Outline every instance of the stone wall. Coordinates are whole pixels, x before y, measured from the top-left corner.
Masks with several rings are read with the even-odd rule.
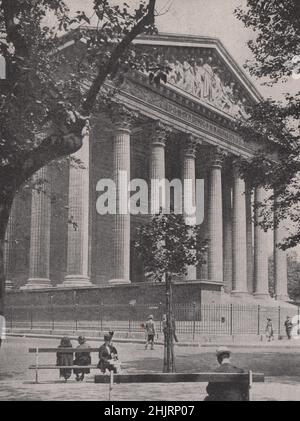
[[[132,300],[136,300],[136,304],[157,304],[165,302],[165,284],[142,283],[126,285],[101,287],[97,287],[72,289],[54,288],[50,290],[16,291],[7,292],[7,306],[47,305],[51,303],[56,304],[65,305],[77,303],[80,304],[100,304],[101,302],[105,304],[128,304]],[[218,284],[212,284],[201,282],[176,282],[173,286],[173,302],[176,304],[190,304],[194,302],[198,304],[202,302],[208,303],[219,302],[221,293],[221,286]]]

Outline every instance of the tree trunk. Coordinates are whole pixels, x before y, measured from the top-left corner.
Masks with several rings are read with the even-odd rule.
[[[4,313],[5,299],[5,279],[4,258],[5,236],[9,218],[10,213],[13,199],[13,194],[9,195],[6,195],[3,197],[0,196],[0,313]]]
[[[164,337],[164,361],[163,372],[175,372],[175,361],[174,348],[173,335],[174,337],[172,322],[172,297],[171,280],[171,276],[168,274],[166,274],[166,315],[167,319],[166,324],[166,333]]]

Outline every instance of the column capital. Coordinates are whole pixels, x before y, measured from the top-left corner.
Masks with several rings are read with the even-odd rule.
[[[130,133],[133,122],[139,117],[139,113],[136,111],[128,109],[128,108],[121,104],[113,104],[110,108],[110,117],[115,126],[115,129],[119,131],[126,131]]]
[[[159,120],[158,120],[151,123],[150,128],[150,132],[151,132],[150,136],[151,142],[153,146],[161,146],[165,147],[166,143],[168,137],[172,131],[171,127],[163,123]]]
[[[199,138],[191,134],[185,134],[185,138],[184,140],[185,142],[183,146],[182,152],[185,157],[196,158],[196,155],[198,146],[202,144],[202,140]]]
[[[209,155],[209,159],[211,167],[220,168],[222,168],[225,158],[229,155],[227,153],[224,149],[217,147],[212,149],[211,148]]]

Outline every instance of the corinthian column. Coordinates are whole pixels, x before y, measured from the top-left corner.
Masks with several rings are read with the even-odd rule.
[[[155,214],[159,213],[160,209],[165,207],[166,203],[165,178],[165,152],[166,140],[168,132],[167,128],[157,121],[152,127],[151,132],[151,146],[150,167],[149,176],[151,185],[150,202],[150,213]]]
[[[234,167],[233,174],[233,208],[232,231],[232,294],[237,295],[243,295],[248,293],[247,282],[247,263],[246,240],[246,218],[245,195],[245,182],[240,176],[238,169]]]
[[[254,255],[253,254],[253,226],[252,203],[252,193],[250,187],[246,184],[246,237],[247,259],[247,281],[248,291],[251,295],[254,289],[253,280]]]
[[[196,139],[192,135],[187,135],[186,143],[183,149],[182,158],[182,171],[183,193],[183,213],[185,222],[187,225],[194,226],[196,223],[196,174],[195,166],[196,152],[197,143]],[[197,276],[197,266],[188,266],[187,269],[186,281],[196,280]]]
[[[223,270],[224,282],[224,286],[225,292],[230,293],[232,289],[232,181],[231,174],[227,174],[222,180],[223,204],[223,253],[224,265]]]
[[[288,301],[289,299],[288,293],[287,278],[287,259],[286,252],[278,247],[279,244],[283,242],[284,238],[286,237],[286,233],[284,225],[282,221],[278,221],[277,225],[274,229],[274,270],[275,292],[275,297],[277,300]],[[276,216],[276,207],[277,199],[275,199],[275,218]]]
[[[254,296],[258,298],[269,298],[268,281],[268,262],[267,239],[267,233],[258,225],[262,218],[260,214],[262,210],[257,207],[260,203],[263,203],[266,198],[266,192],[263,187],[259,187],[255,189],[255,197],[254,220],[255,224],[254,231]]]
[[[116,215],[114,215],[114,223],[112,243],[113,255],[113,276],[108,283],[130,283],[130,215],[128,207],[128,202],[129,198],[128,191],[128,183],[130,180],[130,151],[131,117],[125,112],[121,111],[114,119],[113,157],[113,177],[116,187]]]
[[[89,129],[88,122],[82,133],[82,148],[73,155],[74,159],[80,161],[80,167],[70,164],[69,177],[69,205],[68,228],[67,272],[65,279],[61,286],[66,287],[70,287],[91,286],[88,272],[89,252]]]
[[[51,204],[51,190],[50,173],[48,168],[44,167],[35,174],[34,178],[34,182],[39,188],[35,188],[32,192],[31,219],[30,255],[29,270],[29,278],[27,284],[21,288],[24,289],[31,289],[52,287],[49,277],[50,247]]]
[[[4,268],[6,280],[5,286],[6,290],[10,290],[13,288],[13,284],[11,280],[13,263],[13,247],[15,234],[16,214],[16,208],[19,200],[15,196],[12,206],[9,219],[7,228],[6,233],[4,249]]]
[[[223,155],[217,150],[213,152],[212,156],[209,181],[209,207],[208,211],[209,239],[208,264],[208,280],[215,282],[223,282],[223,238],[222,207],[222,182],[221,173],[222,161]]]

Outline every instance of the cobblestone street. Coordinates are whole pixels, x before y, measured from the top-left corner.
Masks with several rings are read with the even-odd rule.
[[[34,384],[34,372],[28,369],[29,364],[34,363],[34,355],[28,353],[28,347],[54,347],[58,345],[58,340],[48,339],[18,338],[8,338],[1,349],[0,356],[0,400],[108,400],[108,385],[94,384],[93,377],[97,371],[93,370],[84,383],[78,383],[72,379],[66,384],[59,379],[57,370],[46,370],[40,372],[40,384]],[[300,400],[300,387],[299,348],[294,351],[286,349],[280,349],[280,353],[276,347],[265,347],[260,349],[242,348],[233,350],[233,363],[240,366],[265,373],[266,377],[266,384],[254,384],[253,391],[253,400]],[[150,384],[142,385],[115,385],[113,391],[111,400],[204,400],[206,384],[188,383],[184,384],[158,384],[154,386]],[[158,345],[154,351],[144,349],[143,344],[116,344],[121,358],[124,372],[159,372],[162,368],[162,354],[163,348]],[[214,349],[187,347],[176,348],[176,363],[178,372],[188,372],[211,371],[216,366]],[[42,354],[38,363],[55,364],[55,354]],[[98,347],[100,342],[88,342],[92,346]],[[97,355],[93,354],[93,363],[97,363]]]

